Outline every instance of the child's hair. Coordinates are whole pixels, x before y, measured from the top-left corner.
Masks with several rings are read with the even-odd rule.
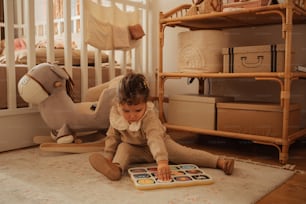
[[[150,90],[146,81],[146,79],[144,75],[137,73],[129,72],[131,73],[126,74],[121,80],[119,84],[118,91],[118,99],[120,104],[136,105],[147,102],[147,101],[149,97]]]

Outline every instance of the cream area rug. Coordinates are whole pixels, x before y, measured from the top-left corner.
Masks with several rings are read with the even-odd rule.
[[[207,204],[220,204],[224,203],[243,204],[254,203],[258,200],[281,184],[293,175],[294,171],[287,170],[275,167],[237,160],[236,167],[232,176],[225,176],[221,170],[205,168],[201,168],[214,179],[214,184],[151,190],[137,190],[133,185],[128,175],[126,175],[119,181],[109,181],[102,175],[93,170],[88,161],[88,157],[91,153],[75,154],[69,154],[51,153],[43,152],[37,148],[30,148],[16,151],[0,153],[0,203],[4,204],[8,203],[51,204],[98,204],[102,203],[111,204],[144,204],[154,204],[158,203],[163,204]]]

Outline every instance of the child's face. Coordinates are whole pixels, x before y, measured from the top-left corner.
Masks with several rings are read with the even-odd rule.
[[[135,105],[129,105],[125,103],[124,104],[120,104],[120,105],[122,112],[123,116],[129,123],[136,122],[140,120],[144,114],[146,110],[146,103],[142,103]]]

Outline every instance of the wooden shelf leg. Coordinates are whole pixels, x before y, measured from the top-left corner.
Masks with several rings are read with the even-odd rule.
[[[281,150],[279,153],[279,160],[281,164],[286,164],[288,162],[289,156],[289,145],[282,145]]]

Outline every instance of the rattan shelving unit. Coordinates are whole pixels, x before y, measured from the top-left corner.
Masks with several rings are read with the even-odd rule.
[[[288,123],[290,106],[291,90],[291,81],[306,77],[306,73],[294,72],[291,70],[292,36],[293,26],[297,24],[306,24],[306,10],[295,5],[292,0],[287,0],[286,3],[260,7],[245,10],[225,12],[217,12],[206,14],[200,14],[189,16],[185,15],[191,5],[185,4],[171,10],[165,13],[160,12],[160,44],[158,78],[159,113],[161,118],[168,129],[177,130],[224,137],[249,140],[258,143],[275,146],[279,151],[279,161],[282,163],[287,163],[289,156],[289,146],[299,138],[306,134],[306,129],[302,129],[292,134],[288,134]],[[186,78],[196,78],[253,78],[257,80],[270,80],[279,83],[280,87],[280,105],[283,110],[283,121],[282,134],[278,137],[272,137],[261,135],[244,134],[240,133],[205,129],[174,125],[167,123],[164,117],[164,109],[163,107],[165,99],[164,95],[165,81],[169,79]],[[282,34],[285,44],[285,70],[281,72],[241,73],[202,73],[164,72],[163,65],[163,47],[165,38],[164,31],[166,27],[183,27],[191,30],[208,29],[222,29],[269,25],[275,25],[277,24],[282,25]],[[204,90],[199,89],[200,93]]]

